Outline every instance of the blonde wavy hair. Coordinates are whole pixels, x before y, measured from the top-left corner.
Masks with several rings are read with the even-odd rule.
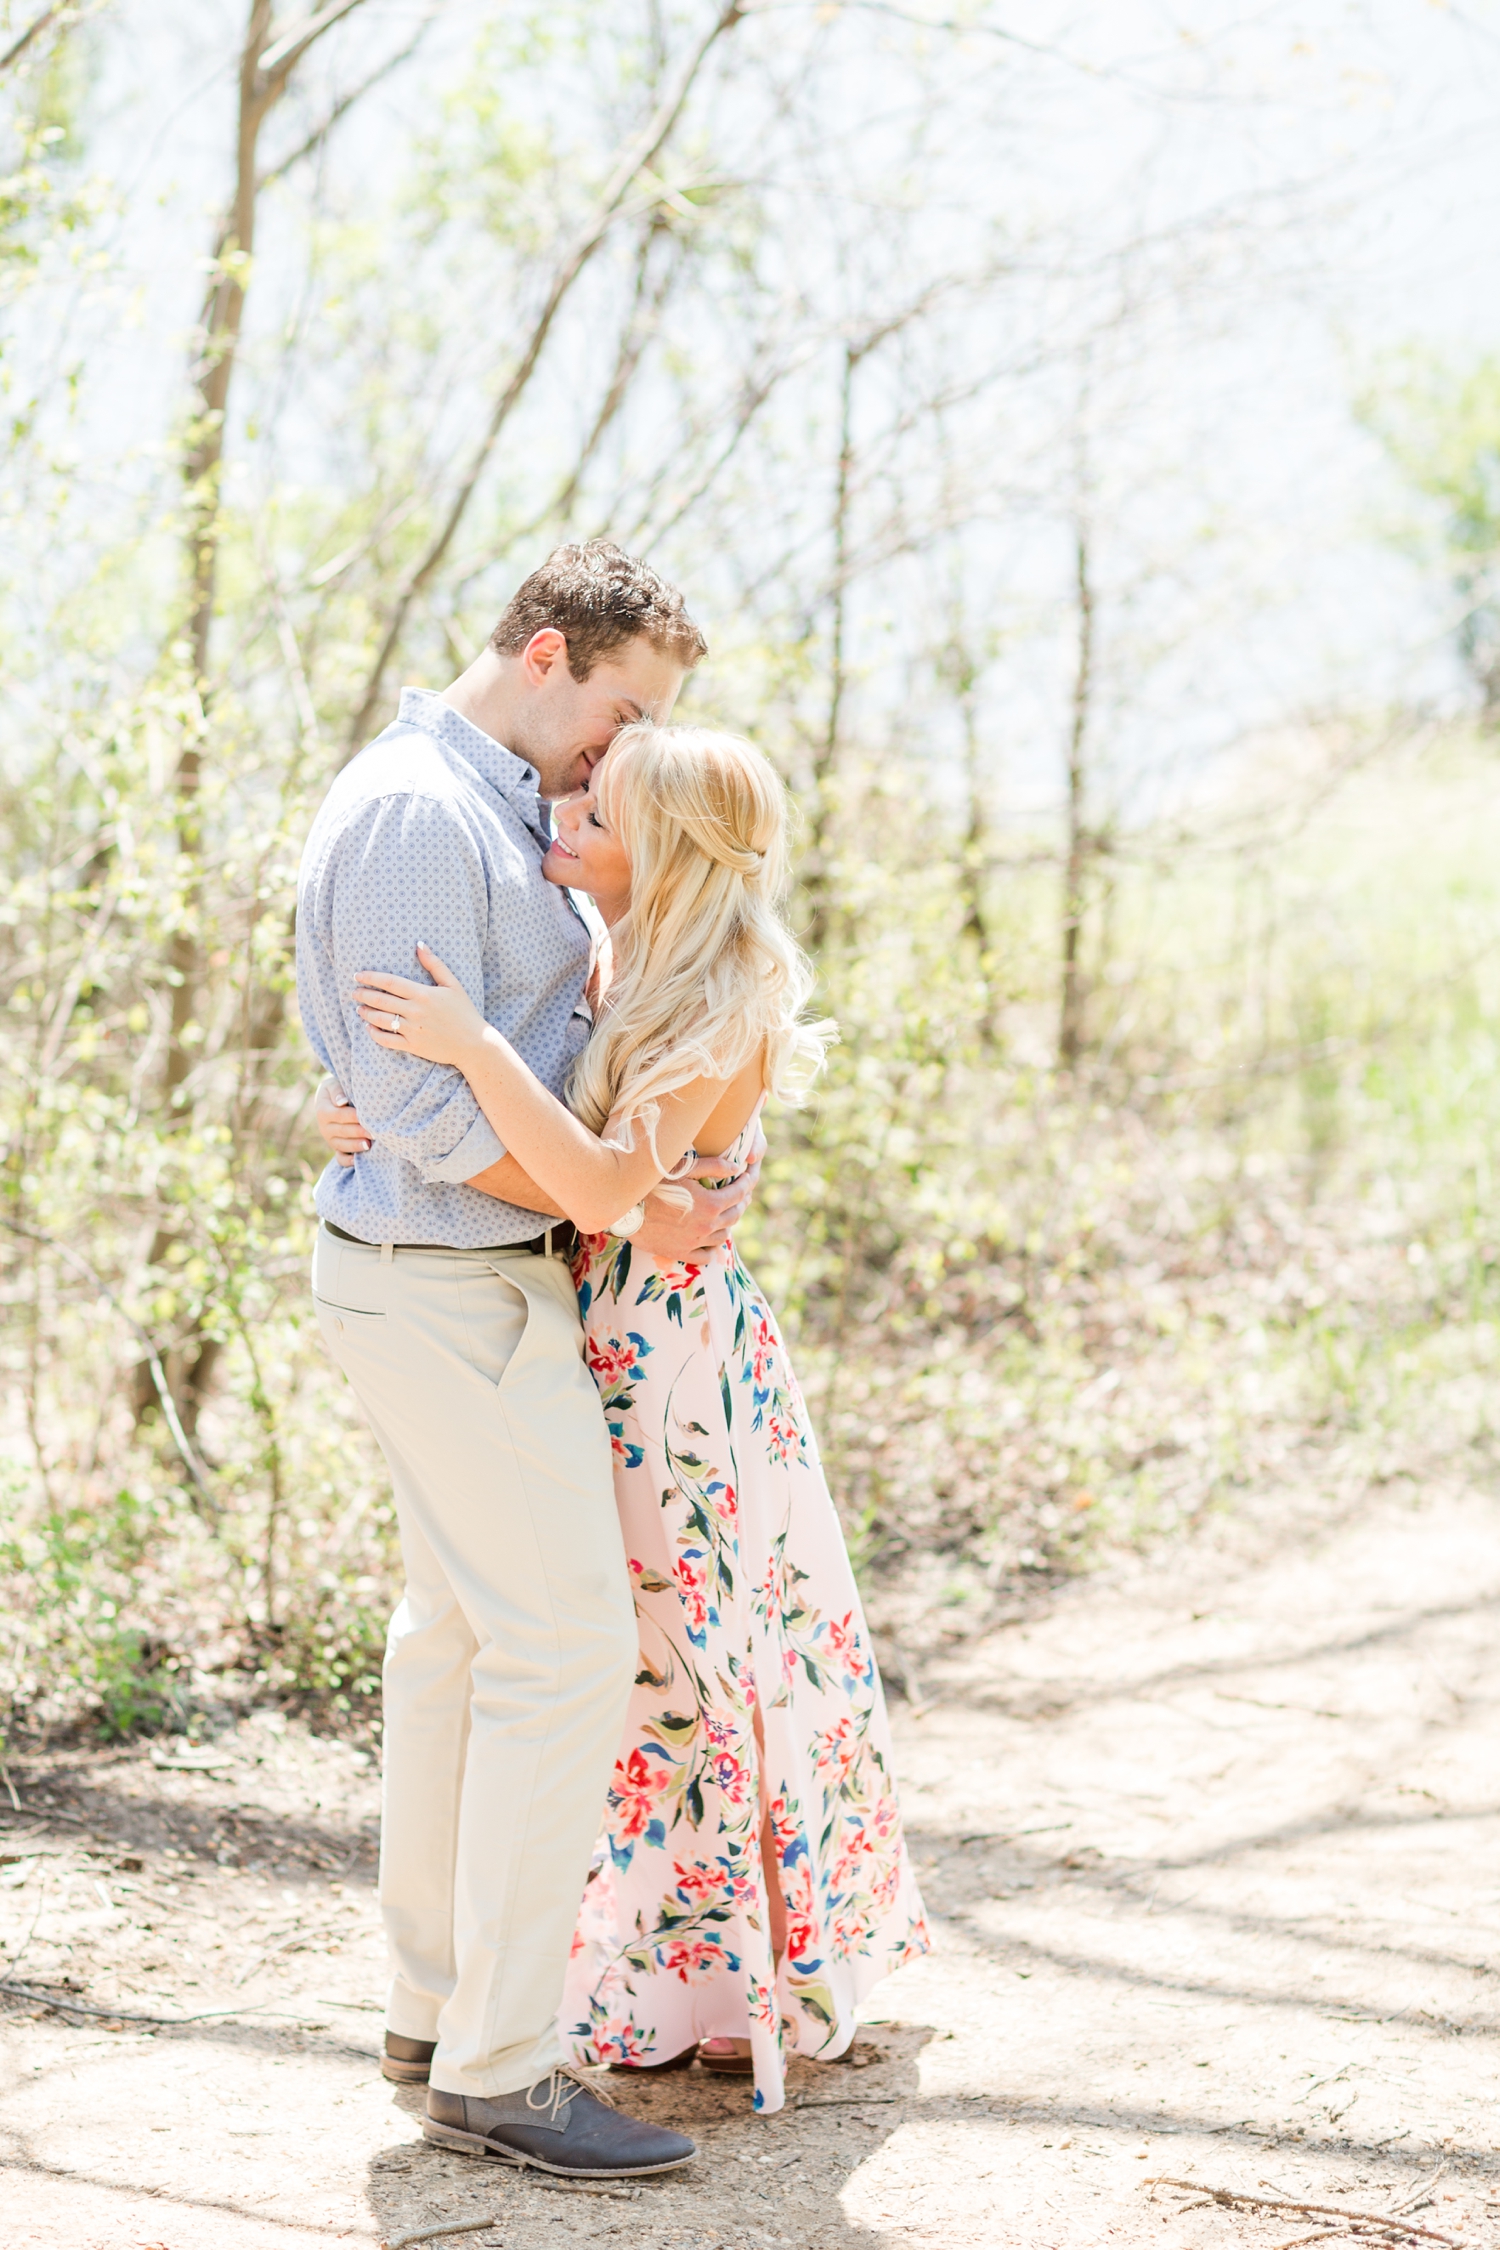
[[[662,1099],[702,1076],[731,1078],[760,1056],[766,1090],[783,1099],[803,1099],[837,1030],[832,1023],[803,1020],[814,977],[781,912],[789,872],[785,789],[766,757],[742,737],[699,726],[641,723],[620,731],[598,771],[595,786],[600,813],[621,842],[632,870],[628,911],[612,931],[612,959],[593,1034],[572,1066],[568,1099],[581,1121],[630,1147],[637,1124],[652,1142]]]

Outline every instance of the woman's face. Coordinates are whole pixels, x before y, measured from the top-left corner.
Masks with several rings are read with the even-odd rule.
[[[585,791],[557,803],[553,810],[555,835],[542,863],[545,878],[561,886],[593,895],[606,921],[618,920],[629,904],[630,866],[619,838],[605,824],[597,803],[596,786],[599,768],[595,768]]]

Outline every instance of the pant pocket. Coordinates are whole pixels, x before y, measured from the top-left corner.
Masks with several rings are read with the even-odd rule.
[[[385,1328],[387,1317],[384,1312],[371,1312],[330,1303],[315,1296],[314,1305],[321,1325],[339,1335],[350,1333],[367,1333]]]
[[[373,1369],[384,1368],[389,1357],[388,1345],[391,1329],[385,1315],[336,1306],[316,1297],[312,1300],[322,1341],[335,1366],[359,1388],[359,1378],[368,1379]]]
[[[561,1261],[536,1258],[518,1262],[515,1288],[526,1304],[526,1325],[501,1379],[502,1392],[514,1386],[539,1399],[549,1399],[553,1411],[574,1417],[580,1397],[584,1399],[587,1413],[603,1427],[597,1404],[598,1394],[585,1362],[582,1325],[571,1280]]]
[[[522,1345],[531,1316],[527,1293],[512,1281],[507,1271],[494,1266],[477,1266],[463,1273],[457,1284],[464,1339],[464,1351],[470,1365],[494,1387],[499,1388]]]

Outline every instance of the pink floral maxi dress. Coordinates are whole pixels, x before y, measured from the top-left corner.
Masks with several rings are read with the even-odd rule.
[[[669,1265],[634,1252],[627,1238],[585,1236],[574,1268],[588,1352],[613,1442],[617,1491],[640,1623],[641,1662],[575,1941],[560,2024],[579,2061],[662,2062],[707,2037],[749,2038],[758,2111],[782,2107],[785,2053],[835,2057],[851,2044],[857,2003],[883,1974],[928,1949],[921,1904],[903,1840],[882,1691],[848,1557],[796,1379],[766,1303],[730,1243],[702,1264]],[[760,1828],[768,1811],[786,1916],[786,1953],[774,1962],[764,1888]],[[741,1166],[754,1120],[724,1156],[726,1173]]]

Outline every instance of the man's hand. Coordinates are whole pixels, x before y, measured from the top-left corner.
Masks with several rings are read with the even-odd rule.
[[[647,1254],[678,1261],[709,1253],[723,1245],[755,1194],[767,1142],[758,1126],[745,1169],[724,1188],[708,1188],[698,1184],[704,1179],[723,1179],[723,1158],[700,1157],[673,1186],[685,1187],[693,1201],[686,1212],[663,1201],[655,1191],[645,1199],[646,1219],[629,1241]]]

